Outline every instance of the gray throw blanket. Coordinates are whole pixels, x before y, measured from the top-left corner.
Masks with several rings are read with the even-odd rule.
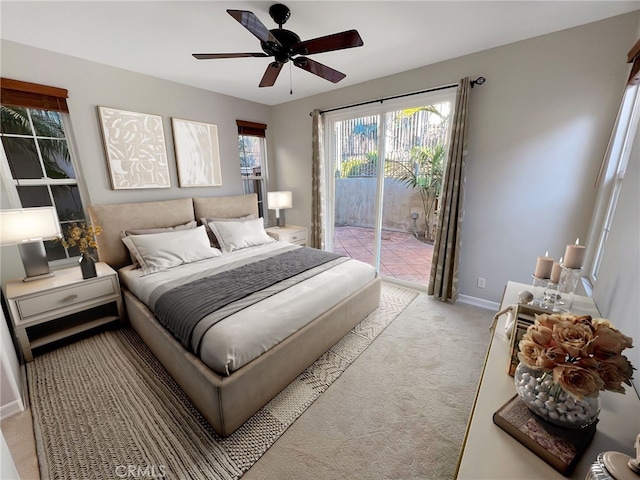
[[[230,270],[199,279],[172,289],[162,294],[155,303],[155,314],[160,323],[176,337],[187,349],[192,350],[192,336],[197,324],[209,314],[231,303],[309,270],[337,259],[341,255],[307,247],[302,247]]]

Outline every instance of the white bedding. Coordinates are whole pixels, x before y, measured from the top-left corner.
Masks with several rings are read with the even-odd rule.
[[[375,278],[376,272],[372,266],[356,260],[346,261],[245,308],[213,325],[204,335],[200,356],[201,360],[219,374],[228,375],[262,354],[347,297]],[[258,258],[300,247],[282,242],[274,242],[230,252],[218,257],[203,260],[144,276],[140,270],[129,265],[119,271],[121,280],[127,289],[148,306],[153,305],[153,298],[165,286],[188,282],[201,277],[204,270],[222,271]]]

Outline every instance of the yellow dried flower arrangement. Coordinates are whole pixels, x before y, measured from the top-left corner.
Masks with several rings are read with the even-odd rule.
[[[100,226],[89,225],[83,221],[82,223],[71,223],[64,231],[64,237],[61,242],[64,248],[77,247],[82,254],[87,254],[93,252],[97,247],[95,237],[103,232]]]

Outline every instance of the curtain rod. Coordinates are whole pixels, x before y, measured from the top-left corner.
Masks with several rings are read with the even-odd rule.
[[[424,90],[377,99],[354,104],[347,105],[324,110],[320,110],[320,114],[331,112],[354,107],[375,103],[382,103],[389,100],[411,96],[426,93],[457,87],[458,83],[436,87]],[[478,77],[478,78],[470,82],[472,88],[476,85],[482,85],[487,80],[483,77]],[[313,111],[308,114],[313,116]]]

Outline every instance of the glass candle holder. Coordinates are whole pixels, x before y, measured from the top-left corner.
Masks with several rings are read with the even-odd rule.
[[[549,281],[545,289],[543,298],[546,308],[553,308],[558,296],[558,288],[559,284],[551,281]]]
[[[558,283],[557,294],[553,307],[553,312],[568,312],[572,309],[576,288],[581,276],[581,269],[568,268],[563,266],[562,265],[561,270],[560,278]]]
[[[543,307],[545,306],[544,296],[545,290],[549,282],[549,278],[540,278],[532,275],[533,280],[532,283],[532,292],[534,297],[530,304],[534,306]]]

